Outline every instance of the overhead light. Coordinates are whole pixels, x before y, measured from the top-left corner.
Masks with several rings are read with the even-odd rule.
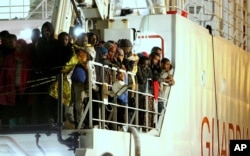
[[[18,38],[26,40],[26,41],[31,39],[32,31],[30,28],[26,28],[26,29],[20,31],[20,35],[19,33]]]
[[[80,26],[76,26],[74,30],[74,34],[75,36],[79,36],[80,34],[84,32],[84,31]]]

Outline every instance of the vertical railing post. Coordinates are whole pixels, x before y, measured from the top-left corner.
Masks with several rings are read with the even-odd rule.
[[[60,74],[59,73],[57,77],[58,81],[58,103],[57,118],[57,123],[59,124],[59,128],[60,126],[61,128],[63,123],[62,118],[63,111],[62,106],[62,101],[63,95],[62,97],[63,93],[63,74],[61,71]]]
[[[92,118],[93,120],[93,115],[92,111],[93,107],[92,109],[93,104],[92,99],[92,70],[91,72],[92,66],[92,61],[88,61],[88,73],[89,79],[88,77],[89,84],[88,88],[89,92],[89,103],[88,101],[89,107],[89,127],[92,128],[93,128],[93,122]]]
[[[145,115],[146,113],[146,127],[148,127],[148,121],[149,123],[148,116],[149,118],[148,109],[149,111],[148,106],[148,96],[147,94],[145,98],[147,98],[145,100],[146,104],[146,108],[145,111],[146,109]],[[148,86],[149,88],[149,83],[148,85],[149,79],[147,79],[146,88],[146,93],[149,93]]]
[[[101,106],[102,110],[101,108],[102,112],[102,121],[103,121],[101,126],[104,130],[105,126],[105,122],[106,116],[105,110],[106,104],[104,104],[104,97],[101,95],[101,99],[103,102],[102,104],[101,102]],[[104,66],[99,66],[99,68],[102,67],[102,83],[101,86],[102,84],[102,89],[103,89],[105,81],[104,76]],[[108,95],[104,95],[106,99],[106,97]],[[105,94],[103,92],[102,90],[102,94]],[[108,97],[107,98],[108,100]]]
[[[136,103],[136,107],[135,114],[136,112],[135,117],[135,124],[138,125],[139,125],[139,109],[138,111],[139,107],[139,102],[138,98],[139,100],[138,93],[139,92],[136,92],[135,98],[136,97],[135,99]],[[139,91],[138,90],[138,85],[136,85],[136,91]]]

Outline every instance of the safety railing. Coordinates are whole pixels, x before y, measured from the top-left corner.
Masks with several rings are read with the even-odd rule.
[[[6,0],[3,4],[1,1],[0,8],[0,20],[19,20],[38,19],[46,19],[51,18],[51,16],[53,12],[53,8],[54,0],[50,1],[46,0],[37,1],[33,1],[32,4],[30,1],[24,0],[16,2],[12,2],[11,0],[7,1]]]
[[[126,105],[122,105],[117,103],[116,96],[112,100],[103,98],[101,99],[94,99],[92,95],[92,90],[93,85],[98,85],[101,87],[105,87],[110,88],[106,91],[108,91],[108,96],[112,96],[112,89],[111,89],[115,82],[113,84],[109,84],[106,82],[104,82],[104,77],[108,76],[103,74],[103,82],[95,82],[92,78],[93,74],[92,72],[93,66],[97,67],[101,67],[104,74],[104,70],[110,70],[112,73],[112,75],[116,75],[118,71],[124,73],[126,77],[131,76],[136,76],[130,72],[126,72],[122,70],[91,61],[89,61],[88,76],[89,76],[88,81],[89,88],[88,101],[87,105],[84,107],[83,112],[81,116],[81,119],[76,129],[84,128],[84,121],[88,120],[89,125],[85,125],[85,127],[90,128],[97,128],[115,130],[126,130],[128,126],[132,126],[136,128],[140,131],[148,132],[153,129],[159,132],[161,127],[162,122],[167,104],[167,97],[159,97],[158,99],[154,99],[154,95],[149,91],[150,85],[150,79],[148,79],[147,84],[147,88],[146,92],[141,92],[137,90],[128,89],[123,92],[128,92],[128,94],[135,94],[135,105],[131,106],[131,104]],[[144,104],[139,100],[139,96],[145,96],[145,108],[140,108],[142,107],[138,106]],[[98,118],[93,117],[92,110],[93,112],[93,107],[98,107]],[[168,89],[165,89],[165,93],[162,95],[168,96],[169,91],[170,87],[166,84],[162,84]],[[124,122],[118,121],[116,117],[122,115],[126,116]],[[158,112],[158,103],[162,101],[163,107],[162,112]],[[124,114],[117,114],[117,110],[122,108],[125,109]],[[145,114],[144,119],[139,117],[139,113]],[[94,122],[99,124],[96,125],[95,126]],[[142,123],[141,119],[145,121]],[[127,85],[126,83],[123,85]]]

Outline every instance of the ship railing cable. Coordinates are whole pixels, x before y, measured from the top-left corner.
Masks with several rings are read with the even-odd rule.
[[[32,80],[27,81],[26,83],[26,87],[12,90],[13,91],[1,92],[0,95],[3,95],[16,93],[17,95],[20,94],[47,94],[44,92],[35,92],[37,93],[31,92],[27,92],[19,93],[22,91],[32,88],[44,85],[55,81],[56,80],[56,76],[48,76],[50,77],[45,77],[40,79]],[[8,84],[0,86],[0,89],[9,88],[15,87],[17,85],[13,83],[12,84]]]
[[[149,105],[148,104],[148,100],[145,101],[146,108],[140,108],[139,105],[140,102],[138,96],[141,95],[145,96],[146,99],[149,97],[152,99],[154,99],[152,94],[148,90],[145,92],[141,92],[137,90],[133,90],[129,89],[126,91],[135,94],[135,101],[136,101],[134,106],[126,106],[118,104],[115,97],[113,101],[109,100],[107,104],[102,100],[98,100],[92,99],[92,83],[101,85],[105,84],[104,79],[107,75],[103,71],[103,78],[102,82],[93,82],[91,77],[89,78],[90,82],[89,83],[89,101],[83,111],[83,115],[80,123],[82,124],[88,114],[89,123],[88,127],[93,128],[93,121],[97,121],[99,123],[98,126],[100,128],[107,128],[107,125],[112,127],[109,129],[118,130],[122,129],[122,127],[131,126],[135,127],[146,132],[159,127],[155,127],[159,121],[157,117],[165,115],[157,112],[153,109],[148,109]],[[52,76],[44,77],[43,78],[44,74],[38,75],[37,79],[28,80],[25,89],[27,89],[39,86],[56,81],[56,76]],[[103,70],[107,69],[111,70],[113,75],[116,75],[116,72],[124,72],[126,76],[131,75],[135,76],[135,74],[131,72],[125,72],[124,70],[110,66],[101,64],[96,62],[90,61],[89,63],[96,66],[100,66]],[[117,108],[125,108],[125,122],[117,122]],[[97,118],[93,118],[92,111],[92,102],[96,102],[100,105],[98,109],[99,110]],[[149,121],[147,117],[152,116],[157,119],[154,121],[154,125],[149,125],[148,123]],[[140,123],[139,113],[144,113],[146,117],[144,119],[144,124]],[[29,93],[27,92],[23,94],[49,94],[47,93]],[[160,100],[167,101],[167,97],[159,97]],[[112,83],[107,85],[108,88],[112,88]],[[149,79],[147,84],[147,88],[149,87],[149,83],[150,79]],[[78,128],[82,128],[82,125],[78,125]],[[10,86],[16,84],[5,84]],[[129,115],[128,110],[133,113],[130,113],[130,118]],[[17,94],[19,90],[15,90]],[[8,87],[6,86],[0,86],[1,87]],[[113,79],[117,79],[114,76]],[[4,94],[8,94],[6,91]],[[13,69],[7,69],[10,70],[15,70]],[[30,68],[26,70],[31,70]],[[57,67],[60,68],[62,67]]]
[[[207,25],[206,28],[208,29],[211,36],[212,42],[212,52],[213,66],[213,70],[214,78],[213,76],[214,82],[214,90],[215,102],[214,100],[215,104],[216,118],[218,120],[219,119],[218,110],[218,104],[217,91],[216,82],[217,84],[216,77],[216,73],[215,69],[216,71],[215,64],[215,57],[214,42],[214,37],[212,33],[212,27],[209,25]],[[217,121],[217,138],[218,144],[220,143],[220,137],[219,128],[219,124]],[[220,146],[218,146],[218,150],[220,153]]]
[[[45,85],[52,82],[56,81],[57,78],[56,75],[52,76],[46,76],[45,78],[43,72],[39,71],[37,71],[31,68],[26,68],[28,69],[22,69],[22,71],[29,71],[31,75],[40,75],[38,76],[33,76],[36,78],[27,80],[25,87],[13,90],[13,91],[6,92],[0,93],[0,95],[11,94],[13,94],[15,91],[15,94],[35,94],[47,94],[47,92],[31,92],[27,91],[27,90],[28,89],[37,87]],[[5,84],[0,86],[0,90],[4,89],[5,88],[9,88],[14,87],[17,85],[14,83],[10,84]],[[46,72],[60,69],[65,68],[67,68],[67,66],[57,66],[59,67],[54,67],[50,69],[46,70]],[[16,68],[11,68],[1,67],[0,70],[6,70],[10,71],[12,70],[16,70]],[[24,90],[26,90],[26,91],[26,92],[19,93]],[[67,65],[70,67],[73,65]]]

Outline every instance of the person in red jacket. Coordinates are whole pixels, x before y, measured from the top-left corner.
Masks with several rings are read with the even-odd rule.
[[[31,59],[31,54],[29,51],[25,40],[21,39],[20,39],[16,41],[15,46],[15,51],[9,54],[5,57],[0,75],[1,79],[0,80],[0,105],[4,105],[8,107],[9,107],[9,118],[10,124],[12,123],[11,127],[19,122],[20,124],[24,124],[24,119],[26,115],[25,111],[26,111],[28,106],[27,103],[27,95],[23,94],[26,92],[27,88],[27,82],[30,78],[30,69],[32,64]]]

